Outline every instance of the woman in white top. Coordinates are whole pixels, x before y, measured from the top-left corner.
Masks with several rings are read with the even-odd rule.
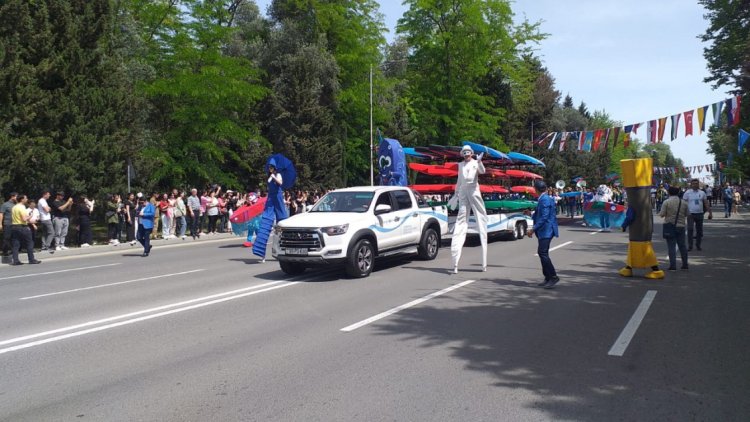
[[[470,146],[465,145],[460,152],[465,160],[458,165],[458,178],[454,195],[449,202],[450,208],[456,208],[456,202],[458,206],[458,214],[456,218],[451,245],[451,251],[454,274],[458,272],[458,266],[468,227],[468,221],[469,207],[473,212],[477,222],[477,229],[479,233],[482,250],[482,270],[487,271],[487,227],[488,219],[478,180],[478,176],[485,173],[485,168],[481,160],[484,155],[480,153],[476,160],[472,157],[474,153]]]
[[[216,197],[216,191],[209,192],[209,199],[206,204],[207,210],[206,212],[209,220],[208,225],[208,230],[209,234],[216,234],[216,223],[218,219],[219,215],[219,203]]]

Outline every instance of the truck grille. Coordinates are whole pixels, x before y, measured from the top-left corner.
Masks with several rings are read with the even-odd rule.
[[[322,248],[323,244],[320,233],[316,231],[308,230],[283,230],[280,237],[279,245],[284,248],[305,248],[309,250],[319,250]]]

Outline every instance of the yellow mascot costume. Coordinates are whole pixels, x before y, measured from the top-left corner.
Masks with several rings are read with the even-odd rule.
[[[663,271],[659,269],[657,259],[652,246],[653,217],[650,199],[650,191],[652,184],[653,165],[651,158],[621,160],[622,178],[623,186],[626,190],[627,195],[628,209],[627,225],[629,230],[629,242],[626,266],[618,271],[622,277],[632,277],[634,268],[647,268],[651,270],[644,277],[651,279],[663,279],[665,275]]]

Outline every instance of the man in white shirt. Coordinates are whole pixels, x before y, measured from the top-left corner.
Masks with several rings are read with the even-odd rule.
[[[51,209],[47,201],[50,197],[51,194],[49,190],[46,190],[38,201],[37,206],[39,213],[39,222],[44,230],[41,238],[42,242],[42,251],[49,251],[54,254],[54,250],[51,246],[55,235],[52,220]]]
[[[708,211],[708,218],[712,220],[712,212],[705,192],[699,189],[699,183],[698,179],[692,179],[690,185],[691,189],[687,190],[683,195],[683,199],[688,203],[688,211],[689,211],[687,223],[688,229],[688,251],[692,251],[694,240],[698,251],[701,251],[701,245],[703,234],[703,227],[704,213]]]

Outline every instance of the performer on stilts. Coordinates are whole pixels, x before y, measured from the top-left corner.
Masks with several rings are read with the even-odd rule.
[[[454,195],[449,202],[449,206],[454,209],[458,204],[458,214],[455,222],[451,246],[451,251],[454,274],[458,273],[458,266],[468,227],[469,207],[474,214],[477,224],[482,250],[482,271],[487,271],[487,231],[488,219],[478,180],[479,174],[485,174],[485,168],[482,162],[483,153],[478,154],[477,160],[473,158],[474,152],[470,146],[466,145],[461,150],[461,155],[465,160],[458,165],[458,177]]]
[[[289,217],[284,201],[283,194],[284,189],[289,189],[293,187],[296,179],[296,171],[291,161],[281,154],[274,154],[267,161],[266,168],[269,174],[268,183],[268,194],[261,219],[261,223],[256,233],[255,241],[252,248],[253,254],[261,258],[264,263],[267,243],[273,229],[274,224]]]

